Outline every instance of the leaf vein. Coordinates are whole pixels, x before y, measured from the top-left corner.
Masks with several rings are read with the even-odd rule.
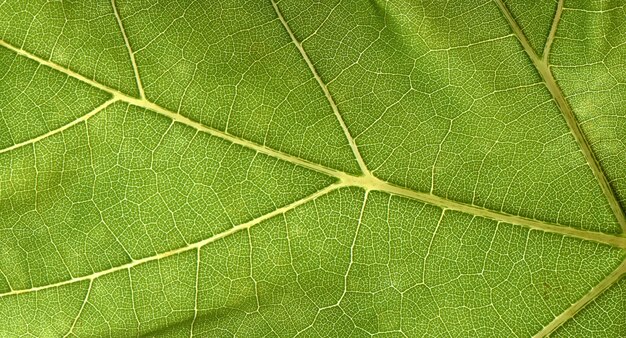
[[[341,183],[335,183],[305,197],[247,222],[238,225],[203,240],[188,245],[147,257],[131,261],[127,263],[87,275],[76,277],[51,284],[38,286],[25,289],[17,289],[0,294],[0,298],[27,293],[39,291],[71,284],[87,280],[91,281],[102,276],[127,269],[130,274],[130,269],[139,265],[153,261],[157,261],[164,258],[192,250],[198,250],[206,245],[252,227],[264,221],[293,209],[316,199],[346,185]]]
[[[35,143],[51,136],[62,132],[71,127],[89,119],[90,118],[106,108],[119,99],[113,97],[98,106],[88,113],[58,128],[52,130],[46,133],[22,142],[13,145],[0,150],[0,154],[11,151],[24,146]]]
[[[619,236],[597,232],[577,229],[566,226],[561,226],[537,220],[509,214],[451,200],[429,193],[417,191],[407,188],[397,186],[379,179],[371,175],[363,176],[356,176],[309,161],[238,137],[210,127],[190,119],[181,114],[175,113],[145,99],[138,99],[127,95],[52,62],[44,60],[36,56],[0,40],[0,45],[17,53],[84,82],[113,95],[113,99],[121,101],[147,109],[168,117],[175,121],[193,128],[197,130],[266,155],[337,178],[343,185],[359,187],[369,190],[377,190],[417,200],[447,209],[455,210],[499,221],[515,224],[526,227],[602,243],[626,249],[626,238]]]
[[[140,98],[145,99],[145,94],[137,65],[135,58],[134,53],[132,49],[124,27],[118,10],[116,5],[115,0],[111,0],[111,3],[115,17],[119,27],[124,40],[125,46],[128,52],[129,56],[132,66],[136,83],[140,96]]]
[[[500,9],[510,27],[517,37],[526,53],[530,58],[537,71],[542,78],[547,88],[555,102],[572,134],[593,174],[596,178],[605,197],[618,223],[621,227],[622,233],[626,233],[626,216],[601,166],[574,113],[552,73],[547,58],[543,59],[538,56],[531,46],[522,30],[502,0],[494,0]],[[550,34],[555,34],[560,15],[557,15]]]
[[[336,117],[344,133],[347,140],[363,174],[368,175],[370,174],[368,169],[361,155],[357,145],[348,128],[327,86],[324,82],[310,59],[301,42],[298,41],[286,20],[283,16],[276,2],[272,0],[273,7],[281,23],[285,29],[306,63],[314,77],[320,86]]]
[[[622,277],[626,272],[626,259],[621,264],[606,277],[590,290],[590,291],[555,318],[541,330],[532,337],[538,338],[541,337],[546,337],[571,318],[583,308],[601,295],[605,291],[608,289]]]
[[[559,0],[558,3],[554,18],[552,23],[550,32],[542,53],[542,60],[544,63],[548,63],[549,54],[551,49],[552,44],[554,40],[558,26],[559,25],[563,10],[563,0]]]

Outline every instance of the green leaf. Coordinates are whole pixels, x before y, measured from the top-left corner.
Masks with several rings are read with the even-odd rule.
[[[614,1],[543,0],[531,3],[519,0],[443,1],[427,2],[408,0],[376,1],[82,1],[6,0],[0,3],[0,337],[378,336],[508,336],[625,337],[626,225],[626,6]]]

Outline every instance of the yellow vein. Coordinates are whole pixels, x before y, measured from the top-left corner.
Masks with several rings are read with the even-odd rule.
[[[327,85],[324,83],[308,55],[304,49],[302,44],[298,41],[290,27],[284,18],[278,6],[274,0],[272,0],[273,7],[280,21],[287,32],[303,58],[310,69],[311,72],[323,91],[344,133],[361,170],[366,176],[370,173],[362,157],[354,139],[350,133],[343,119],[333,98],[328,89]]]
[[[340,177],[347,174],[340,171],[317,164],[286,153],[281,152],[265,146],[255,143],[207,126],[203,124],[190,119],[182,115],[166,109],[145,99],[140,99],[129,96],[115,89],[111,88],[55,63],[45,60],[37,56],[13,46],[0,39],[0,45],[22,56],[38,62],[55,70],[79,80],[94,87],[111,94],[115,99],[153,111],[166,116],[173,120],[214,136],[245,147],[267,155],[275,157],[331,176]]]
[[[521,28],[517,23],[512,14],[505,5],[502,0],[494,0],[498,6],[501,12],[504,16],[513,32],[516,36],[522,45],[525,51],[529,56],[535,65],[542,62],[537,54],[530,44],[526,37]]]
[[[91,290],[92,290],[93,280],[90,280],[89,282],[87,291],[85,297],[79,310],[76,316],[73,321],[71,326],[68,332],[63,336],[64,338],[69,336],[72,334],[75,327],[78,321],[89,298]]]
[[[552,332],[568,320],[574,316],[574,315],[588,304],[599,296],[612,285],[618,281],[626,272],[626,259],[619,266],[604,279],[590,290],[587,294],[573,304],[561,314],[556,317],[547,325],[543,329],[537,333],[534,337],[546,337]]]
[[[540,75],[544,81],[547,88],[555,101],[586,160],[598,182],[605,197],[624,233],[626,233],[626,216],[620,205],[614,192],[592,149],[590,144],[580,126],[573,111],[556,81],[547,62],[548,54],[543,55],[543,59],[538,56],[529,43],[525,35],[502,0],[495,0],[501,11]],[[556,31],[556,25],[560,19],[559,11],[551,30]]]
[[[36,137],[13,145],[4,149],[0,149],[0,154],[3,153],[8,152],[26,145],[32,144],[51,136],[61,132],[75,125],[87,120],[113,103],[117,100],[114,96],[100,105],[88,113],[58,128]]]
[[[502,222],[514,224],[526,227],[531,229],[544,231],[610,245],[624,249],[626,249],[626,237],[619,236],[598,232],[578,229],[566,226],[551,224],[544,221],[540,221],[516,215],[513,215],[458,202],[427,193],[415,191],[407,188],[397,186],[374,177],[348,177],[342,180],[347,185],[355,186],[370,190],[376,190],[413,199],[437,206],[443,209],[450,209]]]
[[[124,270],[146,263],[159,260],[167,257],[193,250],[198,250],[206,245],[252,227],[275,216],[285,213],[289,211],[329,193],[332,191],[345,186],[340,183],[336,183],[296,201],[254,219],[245,223],[240,224],[206,239],[175,249],[140,259],[134,260],[128,263],[90,274],[61,281],[56,283],[19,290],[14,290],[0,294],[0,298],[8,296],[16,295],[44,290],[71,284],[82,281],[90,281],[105,275]]]
[[[562,14],[563,8],[563,4],[564,0],[559,0],[555,14],[552,24],[550,32],[542,53],[542,60],[544,63],[548,63],[548,58],[556,33]]]
[[[536,229],[603,243],[626,249],[626,238],[597,232],[581,230],[563,226],[555,225],[540,221],[503,213],[457,202],[428,193],[420,192],[405,188],[399,187],[379,179],[370,174],[365,176],[355,176],[305,160],[295,156],[275,150],[212,128],[166,109],[149,101],[135,98],[103,85],[56,64],[42,59],[0,40],[0,45],[10,49],[21,55],[32,59],[102,90],[108,92],[121,101],[148,109],[170,118],[175,121],[186,125],[211,135],[270,156],[334,177],[347,185],[356,186],[366,189],[373,189],[383,191],[419,200],[423,202],[450,209],[477,215],[504,222],[516,224]]]
[[[0,46],[1,46],[10,50],[21,56],[26,57],[39,63],[46,66],[86,83],[94,87],[109,93],[114,94],[116,93],[126,95],[118,91],[86,77],[67,68],[66,68],[48,60],[43,59],[20,48],[12,45],[3,40],[0,40]]]
[[[283,152],[278,151],[242,138],[224,132],[207,126],[203,124],[188,118],[180,114],[175,113],[151,102],[126,96],[120,96],[120,100],[158,113],[162,115],[166,116],[174,121],[191,127],[200,131],[225,140],[230,142],[285,161],[302,166],[315,171],[339,178],[347,174],[335,169],[329,168]]]
[[[141,98],[145,98],[145,95],[139,72],[135,58],[134,53],[131,48],[130,43],[127,36],[120,16],[116,6],[115,0],[111,0],[111,3],[115,17],[121,31],[131,62],[135,77],[137,87]]]

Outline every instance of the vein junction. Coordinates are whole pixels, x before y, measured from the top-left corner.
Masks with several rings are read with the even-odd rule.
[[[68,128],[93,116],[115,101],[124,102],[156,112],[178,122],[196,129],[200,131],[270,156],[337,178],[341,185],[359,187],[366,190],[377,190],[414,199],[446,209],[455,210],[499,221],[516,224],[530,228],[598,242],[626,249],[626,238],[620,236],[562,226],[520,216],[505,213],[455,201],[432,194],[401,187],[382,180],[367,171],[362,176],[356,176],[303,159],[253,142],[210,127],[162,107],[143,98],[136,98],[123,93],[84,76],[50,61],[41,58],[1,40],[0,45],[22,56],[26,57],[86,83],[111,94],[112,98],[89,113],[70,123],[46,134],[21,143],[0,151],[0,153],[5,152],[26,144],[30,144]]]
[[[556,33],[558,24],[560,20],[563,8],[563,0],[559,0],[559,2],[545,48],[541,57],[533,49],[521,28],[517,23],[512,14],[502,0],[495,0],[498,6],[529,57],[543,80],[547,88],[554,100],[584,156],[588,164],[597,180],[606,199],[622,229],[622,233],[626,233],[626,215],[622,209],[618,200],[597,158],[572,109],[552,73],[549,62],[549,55]]]
[[[147,100],[144,93],[132,52],[125,37],[135,73],[140,94],[140,99],[130,96],[47,60],[42,59],[0,39],[0,45],[14,52],[79,80],[110,94],[111,98],[87,114],[57,129],[32,139],[1,150],[0,154],[25,145],[30,144],[67,129],[94,116],[114,102],[119,101],[145,108],[168,117],[172,120],[194,128],[205,133],[254,150],[261,153],[337,178],[338,182],[299,200],[245,223],[237,225],[228,230],[206,239],[183,247],[148,257],[132,261],[126,264],[88,275],[48,285],[21,290],[14,290],[0,295],[0,297],[41,290],[87,280],[91,281],[103,275],[130,268],[148,262],[191,250],[198,249],[205,245],[251,227],[270,218],[288,211],[337,189],[350,186],[362,188],[366,191],[376,190],[421,201],[446,209],[455,210],[495,220],[519,225],[530,228],[602,243],[626,249],[626,238],[619,236],[567,227],[487,209],[446,199],[429,193],[421,192],[395,185],[377,178],[368,170],[326,86],[319,76],[304,49],[294,36],[274,1],[273,6],[280,20],[300,52],[325,94],[346,136],[361,169],[364,174],[360,176],[353,175],[306,160],[238,137],[210,127],[164,108]],[[606,182],[602,189],[608,197],[612,196],[610,189],[589,146],[575,120],[573,114],[550,72],[547,61],[547,53],[540,59],[534,52],[530,53],[526,47],[527,43],[522,43],[541,74],[567,120],[600,182]],[[516,35],[523,37],[518,27]],[[625,224],[622,217],[620,224]]]

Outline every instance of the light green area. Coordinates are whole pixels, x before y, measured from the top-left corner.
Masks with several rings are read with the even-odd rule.
[[[3,187],[0,196],[0,215],[3,221],[0,227],[0,267],[9,283],[2,286],[3,291],[28,288],[92,273],[120,265],[134,259],[150,256],[193,243],[260,216],[308,195],[331,183],[333,179],[207,135],[158,115],[118,102],[84,123],[31,145],[0,155],[0,181]]]
[[[211,5],[201,1],[186,2],[170,1],[159,1],[151,5],[136,1],[120,1],[120,11],[128,30],[129,39],[135,48],[138,66],[142,70],[142,78],[148,99],[205,124],[263,145],[318,163],[352,173],[359,173],[358,167],[344,135],[319,85],[268,2],[234,0]],[[144,29],[148,22],[151,29]]]
[[[554,74],[572,107],[575,114],[590,142],[597,157],[620,201],[623,209],[626,209],[626,142],[626,19],[626,6],[619,2],[608,2],[566,1],[560,28],[557,32],[550,60]]]
[[[305,336],[367,336],[371,334],[396,335],[501,336],[528,336],[539,329],[598,282],[624,258],[624,252],[607,246],[521,228],[431,206],[379,192],[370,192],[364,205],[365,191],[354,188],[332,192],[310,203],[201,248],[199,254],[196,249],[103,276],[93,282],[87,302],[72,332],[77,335],[133,336],[137,334],[187,336],[191,328],[199,336],[293,336],[299,333]],[[74,299],[84,298],[88,284],[82,283],[69,294]],[[58,319],[56,326],[71,323],[70,317]]]
[[[130,95],[137,96],[138,92],[133,70],[125,43],[110,2],[103,0],[93,1],[71,0],[57,1],[35,0],[10,0],[0,2],[0,38],[5,41],[41,57],[78,72],[90,79],[95,79],[100,82]]]
[[[574,318],[567,322],[554,333],[553,337],[623,337],[626,333],[626,299],[626,278],[623,278],[605,292],[599,297],[580,311]]]
[[[550,31],[557,7],[558,0],[541,0],[537,1],[517,0],[504,0],[504,2],[513,15],[517,23],[521,27],[529,42],[538,55],[542,55],[545,44]]]
[[[32,1],[5,1],[0,4],[0,337],[261,337],[375,336],[524,337],[536,334],[583,297],[626,259],[622,230],[556,103],[494,1],[240,1]],[[626,202],[626,139],[625,6],[608,1],[566,2],[549,60],[553,71],[619,201]],[[624,277],[562,325],[556,336],[624,336]],[[544,1],[528,6],[518,0],[505,0],[531,44],[539,52],[547,38],[556,2]]]
[[[351,2],[325,7],[306,7],[303,12],[297,3],[285,6],[285,13],[309,53],[330,86],[368,165],[376,176],[394,183],[459,201],[545,221],[610,232],[618,232],[615,221],[602,193],[563,118],[526,55],[519,45],[496,6],[490,0],[481,5],[464,1],[445,6],[395,3],[359,5]],[[305,20],[315,24],[303,24]]]
[[[18,56],[14,53],[4,48],[0,48],[0,150],[44,134],[71,122],[85,114],[106,100],[109,95],[64,74],[57,72],[34,61]]]

